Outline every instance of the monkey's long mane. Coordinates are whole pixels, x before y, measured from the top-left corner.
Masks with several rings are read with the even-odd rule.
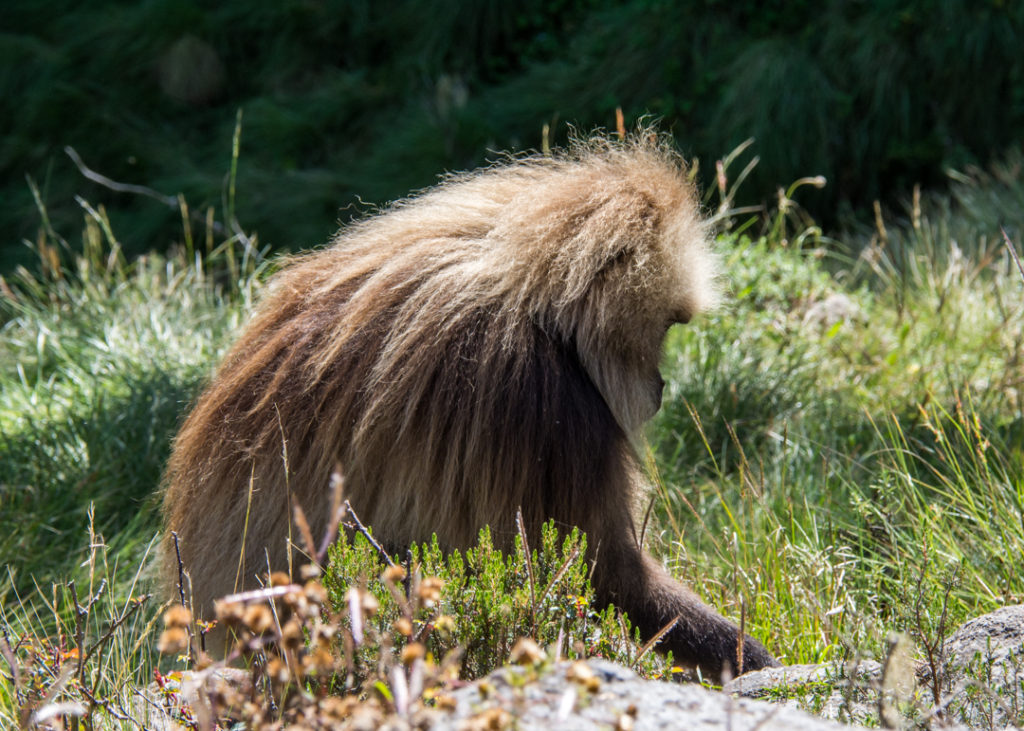
[[[584,141],[557,155],[510,159],[482,171],[449,177],[442,184],[344,229],[326,249],[297,257],[273,279],[251,322],[197,403],[177,438],[167,474],[167,526],[190,534],[210,555],[187,558],[194,574],[200,561],[226,562],[230,568],[206,568],[202,580],[223,589],[225,572],[234,574],[241,541],[231,526],[246,524],[250,536],[285,536],[290,518],[292,493],[310,516],[326,516],[329,476],[337,464],[343,466],[346,494],[362,518],[393,545],[426,539],[443,525],[445,544],[468,546],[487,522],[501,540],[510,537],[517,507],[532,526],[547,518],[580,523],[606,520],[600,513],[623,509],[639,478],[630,439],[652,410],[647,375],[656,372],[662,336],[676,310],[686,317],[713,301],[712,259],[684,165],[666,142],[643,133],[630,142]],[[269,555],[279,557],[284,548],[274,544]]]

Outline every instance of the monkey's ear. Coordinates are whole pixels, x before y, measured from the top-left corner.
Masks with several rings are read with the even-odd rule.
[[[607,277],[615,277],[616,273],[621,273],[625,267],[628,267],[634,254],[633,248],[627,242],[625,246],[619,248],[606,257],[604,261],[597,270],[595,276],[595,280],[599,280]]]
[[[602,235],[605,252],[604,261],[597,271],[598,275],[614,272],[627,274],[632,270],[643,270],[652,267],[651,255],[660,247],[663,236],[661,230],[662,216],[655,202],[647,192],[631,190],[621,192],[607,203],[608,208],[615,214],[601,221],[606,225],[611,222]]]

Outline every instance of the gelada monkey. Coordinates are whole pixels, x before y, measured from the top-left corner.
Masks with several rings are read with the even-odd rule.
[[[452,176],[436,186],[343,229],[327,248],[295,257],[274,277],[260,305],[177,435],[166,476],[165,533],[176,532],[196,611],[210,615],[214,597],[252,586],[252,576],[285,567],[292,498],[302,505],[314,534],[326,530],[331,504],[329,478],[336,464],[344,467],[346,499],[384,545],[398,548],[436,536],[444,547],[465,549],[488,524],[499,545],[511,543],[518,508],[533,541],[548,518],[564,529],[576,525],[588,535],[597,598],[622,608],[648,638],[678,617],[659,645],[712,678],[779,664],[759,642],[746,636],[669,575],[639,545],[635,512],[645,481],[636,448],[640,428],[659,408],[664,384],[658,369],[666,330],[714,304],[717,263],[686,167],[666,139],[645,130],[624,141],[596,138],[577,141],[560,153],[513,158],[478,171]],[[169,537],[164,544],[165,577],[172,586],[179,572]]]

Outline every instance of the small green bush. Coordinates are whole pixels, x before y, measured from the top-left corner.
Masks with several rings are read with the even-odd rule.
[[[507,662],[518,639],[528,636],[555,656],[570,659],[599,655],[627,664],[650,676],[661,676],[669,666],[657,653],[642,653],[627,617],[610,608],[596,609],[589,579],[590,567],[585,559],[586,537],[576,530],[561,538],[552,521],[543,528],[540,547],[527,552],[519,535],[509,553],[494,548],[489,529],[481,530],[477,545],[466,551],[443,551],[435,538],[430,544],[414,545],[406,558],[410,571],[403,585],[380,578],[384,565],[380,553],[358,532],[351,540],[343,535],[329,553],[329,565],[323,581],[335,611],[344,610],[352,600],[351,587],[362,587],[378,604],[371,627],[364,628],[365,642],[354,649],[368,668],[393,639],[393,650],[400,653],[408,644],[419,642],[436,659],[461,657],[461,677],[476,678]]]

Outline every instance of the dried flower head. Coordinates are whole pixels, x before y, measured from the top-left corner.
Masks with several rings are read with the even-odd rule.
[[[425,607],[431,607],[440,600],[441,590],[443,586],[443,581],[436,577],[426,577],[421,581],[417,590],[417,594]]]
[[[189,636],[186,627],[171,626],[164,630],[160,635],[157,646],[158,651],[163,654],[176,655],[183,652],[188,648]]]
[[[517,640],[512,649],[510,655],[510,662],[521,665],[535,665],[545,660],[546,656],[544,652],[534,640],[525,637]]]
[[[401,660],[404,665],[411,665],[414,661],[424,658],[426,651],[424,645],[418,642],[414,642],[405,646],[401,653]]]
[[[163,614],[163,620],[164,626],[168,628],[177,627],[188,627],[192,616],[190,610],[181,605],[172,605]]]
[[[244,625],[252,632],[257,635],[262,635],[271,632],[275,626],[275,622],[273,614],[269,607],[261,603],[246,606],[242,620]]]

